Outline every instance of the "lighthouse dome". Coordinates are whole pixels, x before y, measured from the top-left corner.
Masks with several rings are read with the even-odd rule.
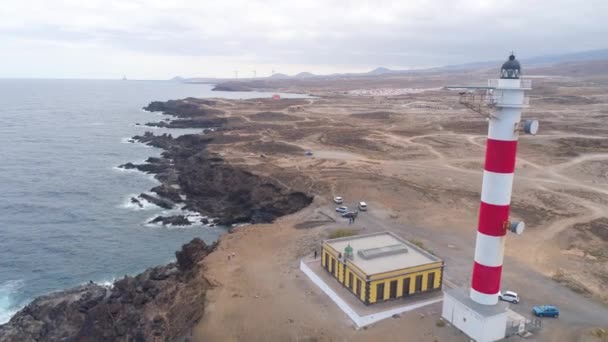
[[[501,78],[512,79],[517,79],[520,77],[521,73],[521,66],[519,62],[512,53],[508,60],[504,63],[503,64],[501,68]]]

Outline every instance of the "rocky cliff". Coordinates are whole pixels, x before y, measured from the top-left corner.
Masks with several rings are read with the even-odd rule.
[[[168,265],[151,268],[134,277],[126,276],[111,287],[105,287],[93,283],[39,297],[19,312],[5,325],[0,326],[0,342],[54,341],[175,341],[189,336],[191,326],[203,317],[206,291],[211,286],[204,276],[204,271],[200,263],[215,247],[206,245],[202,240],[196,238],[176,252],[177,261]]]
[[[189,134],[174,138],[169,134],[155,135],[150,132],[131,138],[135,141],[163,149],[162,158],[148,158],[146,163],[137,165],[129,163],[120,166],[153,174],[163,184],[153,189],[162,199],[143,198],[164,207],[170,206],[165,201],[185,202],[187,209],[218,218],[220,224],[229,225],[235,223],[268,223],[281,216],[293,213],[309,205],[313,198],[300,190],[287,188],[269,177],[255,174],[238,166],[232,165],[219,156],[208,151],[207,146],[225,138],[224,132],[234,128],[235,120],[230,121],[221,116],[222,111],[214,108],[216,101],[187,98],[183,100],[173,100],[165,102],[153,102],[144,109],[151,111],[161,111],[180,118],[161,125],[167,127],[186,125],[191,128],[202,128],[201,123],[207,123],[218,131],[201,134]],[[175,217],[166,222],[180,219]]]

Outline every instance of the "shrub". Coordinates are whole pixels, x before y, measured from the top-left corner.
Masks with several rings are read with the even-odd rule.
[[[568,276],[563,270],[559,269],[551,276],[553,280],[567,287],[573,291],[580,294],[585,295],[590,295],[591,292],[586,286],[570,276]]]
[[[420,240],[416,239],[412,239],[408,241],[420,248],[433,255],[435,255],[435,253],[429,248]]]
[[[596,337],[602,341],[608,341],[608,329],[598,328],[591,330],[591,335]]]
[[[329,234],[329,238],[331,239],[336,238],[345,237],[357,235],[357,231],[353,229],[338,229],[334,231],[333,231]]]

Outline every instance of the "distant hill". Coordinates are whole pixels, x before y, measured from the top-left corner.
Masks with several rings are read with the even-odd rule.
[[[279,73],[275,73],[270,76],[270,78],[278,79],[279,78],[289,78],[289,76],[285,74]]]
[[[406,74],[410,74],[434,72],[470,70],[489,68],[494,68],[498,66],[506,60],[506,55],[505,59],[490,61],[480,61],[454,65],[450,65],[424,69],[400,70],[391,69],[386,67],[378,67],[368,72],[360,73],[341,73],[326,75],[316,75],[309,72],[300,72],[294,76],[290,76],[281,73],[277,73],[265,78],[258,78],[258,80],[269,79],[290,79],[321,78],[361,77]],[[608,60],[608,49],[595,50],[572,53],[539,56],[533,57],[517,56],[524,68],[534,67],[535,68],[555,65],[565,63],[575,63]],[[228,81],[232,82],[232,79],[202,78],[184,78],[177,76],[171,80],[189,83],[218,83]],[[241,81],[252,81],[246,78]]]
[[[297,74],[293,77],[300,78],[307,78],[313,77],[317,76],[309,72],[301,72]]]
[[[517,57],[525,68],[533,66],[548,66],[561,63],[570,62],[580,62],[600,60],[608,60],[608,49],[602,49],[598,50],[595,50],[573,53],[550,55],[531,57]],[[505,61],[503,60],[495,60],[493,61],[475,62],[456,65],[451,65],[428,69],[434,71],[464,70],[490,67],[494,67]]]
[[[567,62],[578,62],[587,61],[604,60],[608,59],[608,49],[602,49],[600,50],[596,50],[573,53],[555,55],[551,55],[534,57],[526,59],[522,59],[522,62],[528,63],[533,65],[546,64],[553,64]]]
[[[371,75],[379,75],[392,73],[396,72],[392,70],[384,67],[378,67],[366,73],[366,74]]]

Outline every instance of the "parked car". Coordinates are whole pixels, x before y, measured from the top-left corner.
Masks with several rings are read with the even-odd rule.
[[[335,197],[333,198],[335,199],[333,199],[336,204],[342,204],[343,202],[343,198],[339,196]]]
[[[314,153],[310,150],[306,150],[308,151],[305,151],[305,155],[308,156],[312,156],[313,154]]]
[[[345,206],[341,206],[336,208],[336,212],[342,213],[346,213],[348,210],[349,209]]]
[[[519,303],[520,299],[517,293],[516,293],[512,291],[505,291],[504,293],[500,292],[499,293],[498,295],[500,300],[516,304]]]
[[[558,308],[556,306],[550,305],[544,305],[542,306],[537,306],[533,307],[533,312],[535,316],[540,317],[559,317],[560,312]]]
[[[342,213],[342,217],[348,218],[353,217],[357,217],[357,212],[352,211],[348,211],[344,213]]]
[[[366,211],[367,209],[367,204],[364,202],[359,202],[359,203],[358,207],[360,211]]]

